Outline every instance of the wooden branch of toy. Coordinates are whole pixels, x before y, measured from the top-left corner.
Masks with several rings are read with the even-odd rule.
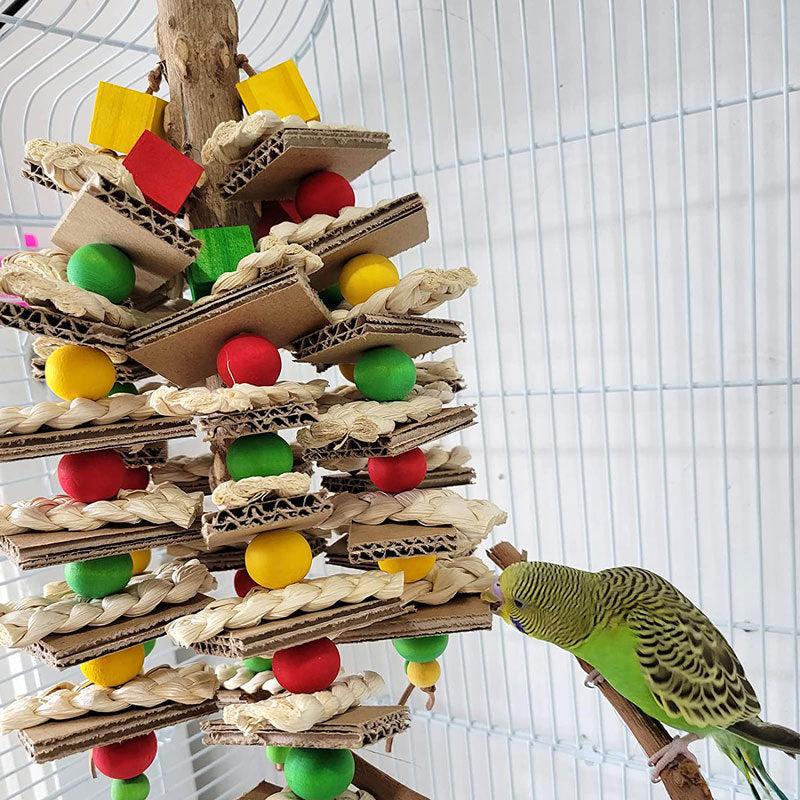
[[[165,113],[165,130],[170,143],[199,163],[201,148],[219,122],[242,119],[242,103],[235,86],[239,79],[239,68],[236,61],[238,42],[238,19],[232,0],[158,0],[158,18],[155,30],[156,44],[170,90],[170,101]],[[254,230],[258,217],[252,204],[229,202],[223,199],[217,189],[217,183],[224,177],[225,167],[211,163],[207,167],[205,179],[189,196],[186,207],[191,228],[248,225]]]
[[[657,721],[646,715],[637,707],[617,693],[606,680],[598,685],[598,689],[610,703],[644,750],[648,758],[659,749],[670,743],[672,739],[664,727]],[[697,765],[682,755],[662,772],[661,780],[671,800],[713,800],[711,793]],[[510,542],[501,542],[486,552],[494,563],[502,569],[516,562],[528,560],[526,550],[520,553]],[[594,668],[578,658],[581,667],[588,675]]]

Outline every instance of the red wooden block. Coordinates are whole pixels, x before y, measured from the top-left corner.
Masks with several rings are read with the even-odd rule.
[[[144,130],[142,134],[123,161],[124,166],[130,171],[136,184],[150,203],[163,209],[174,215],[178,214],[192,189],[198,181],[203,171],[202,167],[162,139],[148,130]]]

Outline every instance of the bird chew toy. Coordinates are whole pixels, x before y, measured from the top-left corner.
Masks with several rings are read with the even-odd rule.
[[[57,469],[58,480],[62,490],[73,499],[81,502],[88,503],[115,498],[126,481],[127,475],[127,468],[120,454],[114,450],[102,450],[68,454],[61,457]]]
[[[356,387],[367,399],[385,402],[403,400],[414,386],[416,379],[416,368],[412,359],[402,351],[390,346],[384,346],[367,351],[357,359],[353,373]]]
[[[70,589],[82,597],[95,598],[101,598],[116,593],[126,586],[133,574],[133,561],[130,554],[124,553],[78,562],[72,562],[65,565],[65,579]]]
[[[419,448],[415,448],[397,456],[369,458],[367,467],[370,479],[380,490],[392,493],[398,493],[416,488],[424,479],[427,472],[427,462],[424,452]]]
[[[261,586],[270,589],[279,589],[302,580],[308,573],[311,566],[312,552],[307,540],[298,532],[286,529],[266,532],[258,535],[249,543],[245,552],[246,573]]]
[[[217,356],[217,370],[225,385],[231,387],[238,383],[250,384],[257,386],[270,386],[275,384],[281,372],[281,359],[277,348],[266,338],[252,334],[240,334],[228,340],[221,348]]]
[[[339,277],[339,288],[345,300],[352,305],[357,305],[366,301],[374,294],[382,289],[398,286],[399,280],[399,274],[394,264],[387,257],[371,253],[356,256],[345,263]]]
[[[254,75],[235,85],[249,114],[253,114],[262,109],[272,110],[280,118],[295,114],[306,121],[319,119],[319,112],[293,60],[287,60],[265,71]]]
[[[79,247],[70,257],[67,264],[67,279],[72,284],[105,297],[113,303],[118,304],[127,299],[133,290],[135,282],[135,272],[132,262],[124,252],[110,244],[96,243]]]
[[[45,364],[45,380],[52,392],[64,400],[71,401],[79,397],[95,400],[105,397],[109,392],[115,381],[115,371],[113,363],[105,353],[98,349],[80,345],[63,345],[52,352],[47,358]]]
[[[98,86],[88,140],[96,146],[127,154],[131,151],[144,130],[148,130],[160,137],[164,137],[163,119],[167,101],[150,94],[101,81]]]
[[[301,219],[307,219],[316,214],[324,214],[334,217],[338,217],[341,209],[355,204],[355,194],[349,182],[339,174],[329,171],[321,171],[309,175],[300,182],[296,190],[294,205],[297,212]]]
[[[279,475],[291,471],[294,460],[291,448],[285,440],[273,433],[264,433],[237,438],[226,452],[226,467],[232,478],[237,481],[250,477]]]
[[[283,688],[293,693],[308,694],[325,689],[337,678],[341,664],[338,648],[329,638],[323,638],[302,645],[277,651],[272,659],[272,669],[276,679]]]

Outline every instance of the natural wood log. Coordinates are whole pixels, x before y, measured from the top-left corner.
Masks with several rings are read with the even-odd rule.
[[[199,163],[202,146],[220,122],[242,119],[242,104],[235,85],[239,79],[239,70],[235,60],[238,42],[238,18],[232,0],[158,0],[158,18],[155,30],[156,45],[161,59],[165,62],[170,98],[165,114],[165,129],[170,143]],[[240,225],[249,225],[254,232],[258,216],[252,204],[226,201],[221,198],[216,186],[226,170],[223,166],[215,164],[208,167],[199,187],[194,189],[186,203],[187,216],[191,228]]]
[[[617,693],[608,682],[604,681],[596,687],[610,703],[637,740],[649,758],[655,752],[670,743],[672,739],[663,726],[659,722],[645,714],[636,706]],[[672,800],[713,800],[713,797],[696,763],[681,755],[675,762],[661,772],[661,781]],[[487,551],[489,558],[502,569],[514,563],[527,560],[527,552],[520,553],[514,546],[507,542],[502,542]],[[582,660],[576,659],[586,674],[593,672],[592,666]]]

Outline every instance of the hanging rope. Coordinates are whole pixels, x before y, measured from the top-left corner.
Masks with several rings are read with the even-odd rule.
[[[146,89],[146,93],[152,95],[160,90],[162,80],[165,75],[166,67],[164,61],[159,61],[155,68],[148,72],[147,78],[148,82],[148,88]]]
[[[250,77],[254,77],[257,73],[249,63],[247,56],[243,54],[237,54],[235,57],[235,64],[238,69],[242,70]]]

